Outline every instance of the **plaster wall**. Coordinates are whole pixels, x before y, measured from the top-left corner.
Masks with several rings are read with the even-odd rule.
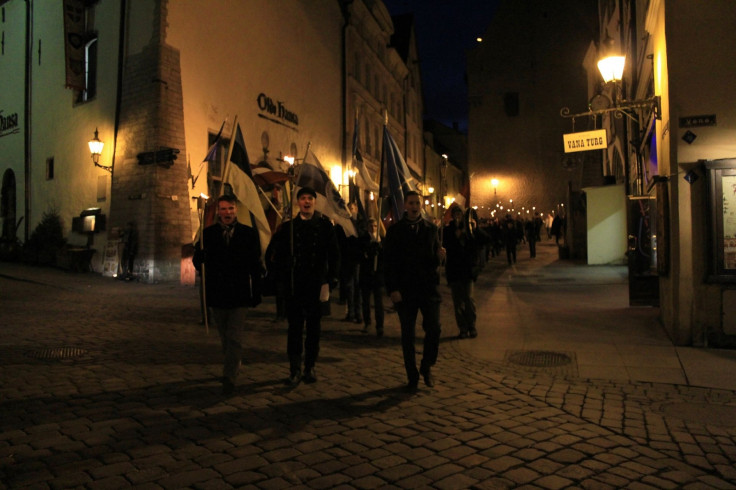
[[[732,81],[736,75],[736,66],[725,61],[736,57],[736,11],[729,0],[714,0],[704,4],[677,0],[661,2],[656,30],[652,34],[659,48],[655,49],[655,68],[662,87],[663,115],[661,126],[657,128],[663,143],[659,145],[663,150],[660,161],[660,174],[669,177],[671,241],[671,270],[660,282],[663,322],[678,345],[703,344],[706,329],[722,330],[722,292],[730,287],[706,283],[708,257],[706,189],[706,179],[702,178],[691,185],[682,178],[688,170],[695,168],[694,161],[736,157],[736,110],[732,103]],[[711,114],[717,117],[717,125],[684,128],[680,123],[684,117]],[[689,145],[682,138],[687,130],[696,135],[696,139]]]
[[[278,166],[277,158],[282,154],[303,158],[308,144],[324,166],[342,165],[341,130],[342,95],[341,84],[341,17],[338,2],[318,1],[299,1],[285,2],[277,9],[267,0],[213,2],[205,4],[195,0],[178,0],[169,4],[167,42],[180,51],[184,110],[184,126],[188,149],[187,160],[191,162],[192,172],[197,174],[208,148],[208,133],[217,133],[223,121],[227,120],[223,134],[229,138],[236,115],[240,125],[251,162],[263,160],[264,146],[268,151],[269,162]],[[260,105],[265,97],[298,115],[298,124],[286,123]],[[205,176],[189,192],[193,198],[206,190]],[[201,172],[206,175],[206,163]],[[242,22],[231,22],[234,17]]]

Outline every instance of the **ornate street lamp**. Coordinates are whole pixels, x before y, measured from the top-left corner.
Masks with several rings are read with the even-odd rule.
[[[107,166],[101,165],[99,162],[99,158],[101,154],[104,147],[104,143],[98,137],[98,131],[96,127],[93,139],[91,139],[88,143],[94,165],[100,168],[107,170],[108,172],[112,172],[112,166]]]

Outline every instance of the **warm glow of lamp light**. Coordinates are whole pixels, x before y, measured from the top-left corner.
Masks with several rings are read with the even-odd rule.
[[[597,65],[604,81],[607,83],[613,81],[621,80],[622,78],[625,62],[625,56],[617,55],[612,55],[600,60]]]
[[[431,194],[433,194],[435,189],[433,188],[435,187],[429,186],[428,188],[428,192]]]
[[[287,162],[290,166],[293,165],[294,165],[295,158],[292,156],[291,156],[288,155],[283,157],[283,160]]]
[[[494,189],[498,186],[499,182],[498,179],[494,178],[491,180],[491,184],[494,188]]]
[[[344,183],[342,182],[343,176],[342,168],[336,165],[331,167],[330,172],[330,178],[333,182],[335,186],[340,186]]]
[[[98,131],[96,127],[93,139],[88,142],[89,147],[92,157],[94,163],[98,164],[100,156],[102,152],[104,147],[104,143],[98,139]]]

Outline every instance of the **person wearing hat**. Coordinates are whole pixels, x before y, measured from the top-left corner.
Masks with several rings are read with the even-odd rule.
[[[313,383],[317,381],[315,365],[319,351],[322,312],[321,303],[329,298],[330,289],[337,285],[340,256],[335,230],[330,220],[315,209],[317,194],[313,188],[303,186],[297,193],[298,213],[293,219],[283,222],[272,238],[272,259],[280,286],[285,293],[286,313],[288,322],[287,351],[290,367],[288,383],[294,386],[300,382]],[[305,369],[302,374],[302,355]]]

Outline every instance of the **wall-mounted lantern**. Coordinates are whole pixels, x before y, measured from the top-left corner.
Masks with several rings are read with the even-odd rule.
[[[104,143],[98,137],[98,131],[96,127],[94,134],[94,137],[88,143],[94,165],[107,171],[112,173],[112,166],[107,166],[99,164],[99,159],[101,154],[104,147]]]

